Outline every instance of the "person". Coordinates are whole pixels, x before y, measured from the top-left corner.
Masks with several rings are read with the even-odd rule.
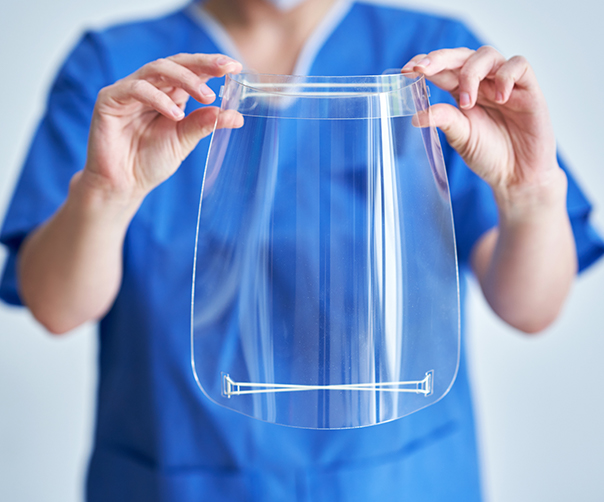
[[[126,24],[85,34],[59,71],[8,211],[0,237],[9,252],[0,288],[0,296],[9,303],[26,305],[48,330],[58,335],[92,319],[100,319],[100,375],[94,446],[87,478],[87,501],[299,500],[468,501],[481,499],[471,399],[463,351],[456,382],[445,399],[408,417],[375,427],[335,431],[292,429],[250,419],[214,405],[199,392],[190,369],[189,294],[196,211],[205,158],[213,126],[240,128],[242,117],[212,107],[223,75],[248,67],[261,72],[318,75],[378,74],[393,66],[423,74],[432,84],[432,117],[447,138],[443,148],[449,178],[461,273],[474,272],[492,309],[510,325],[531,334],[553,323],[566,297],[576,271],[585,269],[604,253],[604,244],[589,223],[590,205],[559,157],[546,104],[530,65],[522,56],[506,59],[494,49],[484,45],[459,21],[418,12],[345,0],[211,0],[193,3],[162,18]]]

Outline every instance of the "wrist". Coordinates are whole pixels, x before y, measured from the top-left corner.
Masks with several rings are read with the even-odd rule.
[[[557,164],[556,167],[538,179],[529,183],[492,187],[499,213],[500,225],[530,224],[534,222],[538,223],[548,219],[556,219],[562,214],[566,215],[567,178],[565,173]]]
[[[70,183],[67,203],[76,206],[83,217],[88,217],[119,226],[128,225],[140,206],[144,198],[144,194],[140,194],[133,192],[126,192],[112,189],[107,183],[103,183],[99,176],[84,169],[73,176]]]

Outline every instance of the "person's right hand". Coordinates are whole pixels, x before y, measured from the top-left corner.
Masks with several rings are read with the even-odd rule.
[[[99,91],[91,122],[86,167],[80,174],[80,181],[85,181],[86,185],[108,197],[128,202],[140,202],[154,188],[171,176],[201,139],[211,133],[217,120],[217,128],[235,128],[243,126],[243,117],[235,111],[222,112],[216,107],[204,106],[185,117],[183,109],[190,96],[203,104],[211,104],[216,96],[205,83],[211,78],[223,76],[227,73],[239,73],[242,68],[240,63],[219,54],[180,54],[149,63],[130,75]]]

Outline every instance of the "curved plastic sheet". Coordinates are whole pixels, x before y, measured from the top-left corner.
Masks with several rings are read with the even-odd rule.
[[[448,184],[438,136],[434,127],[419,128],[412,126],[412,115],[429,107],[424,79],[393,75],[354,77],[309,77],[244,74],[226,77],[221,109],[237,110],[245,117],[242,129],[214,131],[208,156],[201,196],[193,280],[192,317],[192,365],[201,390],[215,403],[267,422],[307,428],[330,429],[373,425],[402,417],[438,401],[448,391],[456,375],[459,355],[459,308],[457,263]]]

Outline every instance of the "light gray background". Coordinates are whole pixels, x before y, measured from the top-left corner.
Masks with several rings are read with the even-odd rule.
[[[475,287],[471,301],[469,348],[481,448],[485,494],[488,501],[604,501],[604,438],[603,421],[604,347],[604,267],[601,263],[578,281],[560,320],[543,335],[528,338],[506,327],[491,314]],[[75,502],[82,499],[83,474],[91,442],[95,386],[96,342],[93,326],[87,326],[59,339],[47,335],[25,311],[0,305],[0,500],[11,502]],[[602,20],[604,16],[604,2],[593,0],[506,0],[462,0],[390,1],[394,4],[405,4],[462,17],[486,40],[509,56],[522,53],[532,62],[548,100],[559,142],[596,207],[596,221],[604,230],[604,179],[601,118],[604,114]],[[2,2],[0,9],[0,218],[4,212],[31,134],[43,108],[47,86],[61,60],[84,28],[168,10],[181,3],[170,0],[57,0],[36,2]],[[0,265],[6,252],[0,249]]]

